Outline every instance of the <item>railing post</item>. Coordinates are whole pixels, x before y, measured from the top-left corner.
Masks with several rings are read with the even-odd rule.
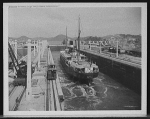
[[[29,38],[28,43],[28,50],[27,54],[28,52],[27,57],[27,82],[26,95],[26,99],[28,102],[31,98],[31,92],[32,94],[31,89],[31,41]]]

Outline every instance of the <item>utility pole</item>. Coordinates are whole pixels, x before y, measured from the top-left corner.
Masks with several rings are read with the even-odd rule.
[[[27,57],[27,82],[26,95],[26,100],[29,101],[30,101],[31,97],[31,92],[32,94],[31,89],[31,41],[29,38],[28,43],[28,50],[27,54],[28,52]]]
[[[80,27],[80,15],[79,17],[79,21],[78,26],[79,24],[78,35],[78,60],[79,62],[80,50],[80,32],[81,34]]]
[[[35,39],[34,41],[34,57],[35,55]]]
[[[44,58],[42,57],[43,53],[43,39],[41,42],[41,58]]]
[[[39,41],[37,39],[37,53],[39,50]]]
[[[67,47],[68,40],[67,37],[67,26],[66,28],[66,49]]]
[[[15,40],[15,54],[17,60],[17,40]]]
[[[38,62],[38,68],[40,68],[40,60],[41,54],[40,49],[41,51],[40,42],[39,40],[39,47],[38,48],[39,52],[38,50],[39,55],[38,59],[39,57]]]

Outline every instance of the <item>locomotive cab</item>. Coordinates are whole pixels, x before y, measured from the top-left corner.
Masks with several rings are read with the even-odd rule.
[[[48,65],[47,78],[49,80],[55,80],[56,78],[56,67],[53,63],[53,65]]]

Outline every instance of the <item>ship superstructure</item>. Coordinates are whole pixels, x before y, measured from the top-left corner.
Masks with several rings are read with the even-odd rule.
[[[79,27],[79,32],[77,40],[78,42],[78,47],[77,47],[78,49],[74,48],[77,46],[73,47],[74,46],[68,46],[67,43],[67,34],[66,37],[66,49],[62,51],[60,51],[60,61],[62,65],[66,71],[69,75],[77,78],[80,80],[84,80],[88,81],[90,78],[90,80],[98,76],[99,69],[97,65],[87,60],[89,59],[84,55],[80,53],[80,34],[81,32]],[[80,22],[80,17],[79,20]],[[66,31],[67,33],[67,28]],[[79,25],[80,27],[80,24]]]

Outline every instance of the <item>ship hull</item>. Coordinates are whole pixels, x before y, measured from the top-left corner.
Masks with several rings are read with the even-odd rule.
[[[88,81],[90,81],[94,78],[98,76],[98,72],[94,73],[81,73],[74,71],[74,69],[66,64],[66,60],[62,57],[64,56],[60,56],[60,62],[62,66],[65,70],[68,75],[79,80],[86,81],[90,80]]]

